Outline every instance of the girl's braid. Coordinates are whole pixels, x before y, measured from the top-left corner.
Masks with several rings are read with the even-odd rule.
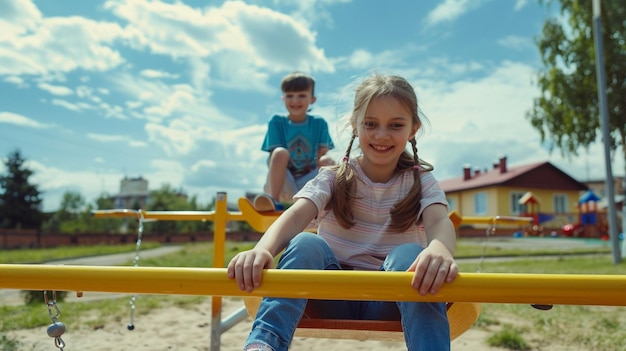
[[[354,132],[349,143],[349,145],[344,156],[343,162],[346,163],[348,162],[353,144],[356,138],[356,134]]]
[[[352,212],[352,206],[356,192],[356,180],[353,173],[353,169],[348,162],[353,144],[356,138],[356,134],[353,134],[345,154],[343,161],[337,168],[337,174],[333,189],[333,194],[331,198],[331,206],[335,215],[335,218],[338,224],[345,228],[351,228],[355,224]]]

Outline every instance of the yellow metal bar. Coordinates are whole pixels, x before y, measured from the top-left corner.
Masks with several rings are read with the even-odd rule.
[[[488,224],[492,225],[497,224],[508,225],[506,224],[515,225],[529,225],[533,223],[533,217],[500,216],[495,216],[491,217],[487,216],[482,217],[478,216],[463,216],[461,223],[464,224]]]
[[[129,217],[140,218],[139,211],[141,211],[144,219],[180,221],[191,221],[195,220],[206,221],[215,221],[215,211],[145,211],[141,210],[137,211],[126,209],[114,209],[112,210],[94,210],[91,213],[94,218],[124,218]],[[244,221],[246,220],[241,212],[237,211],[227,213],[227,217],[229,221]]]
[[[225,262],[225,244],[226,226],[228,219],[227,200],[227,196],[225,192],[219,192],[217,195],[215,207],[214,231],[213,246],[214,250],[213,267],[218,268],[224,267]],[[219,320],[221,317],[221,307],[222,305],[221,296],[212,296],[212,316],[215,320]]]
[[[146,211],[140,210],[138,211],[126,209],[115,209],[113,210],[96,210],[92,211],[93,218],[109,218],[140,217],[139,211],[141,211],[144,219],[183,221],[199,220],[206,221],[216,221],[216,211]],[[280,214],[276,212],[266,213],[261,213],[256,211],[249,200],[245,198],[239,198],[238,205],[240,211],[226,212],[225,221],[245,221],[249,223],[253,229],[259,232],[265,232],[270,225]],[[501,224],[524,225],[532,224],[533,219],[529,217],[503,216],[464,216],[461,220],[461,224]]]
[[[124,218],[129,217],[140,218],[142,214],[144,219],[162,220],[181,221],[183,220],[188,221],[196,220],[205,221],[213,221],[215,216],[215,211],[150,211],[122,209],[113,209],[111,210],[93,210],[91,213],[94,218]]]
[[[626,275],[524,274],[472,273],[462,273],[452,284],[447,284],[435,295],[420,296],[409,284],[413,273],[403,272],[281,270],[265,270],[262,287],[249,294],[238,289],[234,280],[227,279],[226,268],[175,268],[137,267],[71,266],[0,264],[0,288],[5,289],[112,292],[123,293],[232,296],[268,296],[298,298],[399,301],[423,301],[550,304],[626,306]]]

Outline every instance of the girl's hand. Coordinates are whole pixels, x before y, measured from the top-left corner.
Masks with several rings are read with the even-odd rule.
[[[414,271],[415,273],[411,283],[412,287],[419,291],[420,295],[432,294],[436,294],[443,284],[452,282],[458,276],[458,266],[452,255],[448,250],[445,245],[438,241],[432,241],[428,247],[423,250],[409,268],[408,271]]]
[[[229,263],[227,269],[228,277],[231,279],[236,279],[239,288],[247,292],[251,292],[260,286],[262,278],[262,270],[272,268],[274,267],[274,258],[268,250],[260,248],[255,248],[250,250],[238,253]]]

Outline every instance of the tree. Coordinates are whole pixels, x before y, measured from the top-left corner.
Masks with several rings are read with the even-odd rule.
[[[187,197],[182,190],[176,190],[169,184],[163,184],[159,190],[151,191],[150,196],[151,200],[148,206],[148,211],[191,211],[196,210],[193,204],[187,201]],[[168,232],[172,233],[193,231],[189,229],[189,223],[185,223],[181,221],[156,221],[158,222],[146,224],[146,230],[148,231],[152,230],[159,233],[164,233]]]
[[[112,233],[119,232],[123,222],[126,219],[112,218],[102,218],[96,219],[92,217],[91,212],[92,208],[88,205],[88,211],[85,212],[86,216],[85,215],[86,219],[89,223],[89,228],[94,232],[101,232]],[[96,210],[106,210],[115,208],[115,202],[114,198],[107,193],[101,193],[99,197],[95,200]]]
[[[25,167],[25,160],[18,149],[9,154],[4,164],[8,174],[0,176],[0,187],[3,191],[0,194],[0,227],[5,228],[22,228],[39,229],[44,219],[41,209],[41,204],[42,200],[37,186],[30,183],[29,179],[34,172]]]
[[[81,215],[81,211],[85,206],[85,201],[82,195],[76,191],[65,191],[61,200],[59,209],[57,211],[44,225],[45,230],[55,231],[67,233],[82,232],[86,231],[88,223],[84,221]]]
[[[534,107],[526,114],[533,127],[540,132],[542,142],[550,139],[551,149],[558,148],[563,155],[577,155],[580,148],[586,148],[597,141],[601,133],[600,108],[598,100],[593,32],[593,19],[592,0],[539,0],[543,3],[550,4],[557,3],[562,17],[549,19],[544,24],[541,35],[536,39],[544,68],[538,72],[537,82],[543,94],[534,100]],[[626,162],[626,3],[622,0],[603,0],[601,9],[602,29],[607,87],[607,100],[609,108],[609,140],[613,153],[621,147],[622,157]],[[626,166],[623,173],[626,177]]]

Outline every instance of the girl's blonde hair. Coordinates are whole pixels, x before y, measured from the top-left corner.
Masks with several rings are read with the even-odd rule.
[[[402,103],[411,113],[413,126],[417,126],[418,131],[422,126],[422,122],[418,114],[417,98],[414,89],[404,78],[393,75],[384,75],[374,74],[363,81],[356,89],[354,105],[349,121],[353,133],[342,163],[335,168],[337,173],[331,204],[337,222],[344,228],[351,228],[355,224],[352,211],[352,206],[356,196],[356,181],[354,170],[349,163],[350,154],[356,135],[357,126],[362,121],[371,100],[381,96],[390,96]],[[420,171],[429,171],[433,169],[431,165],[419,159],[415,137],[410,140],[412,148],[412,156],[405,150],[401,155],[396,166],[396,172],[413,171],[414,183],[405,198],[396,203],[390,213],[391,218],[390,229],[399,232],[403,232],[409,229],[416,221],[420,208],[421,190]]]

